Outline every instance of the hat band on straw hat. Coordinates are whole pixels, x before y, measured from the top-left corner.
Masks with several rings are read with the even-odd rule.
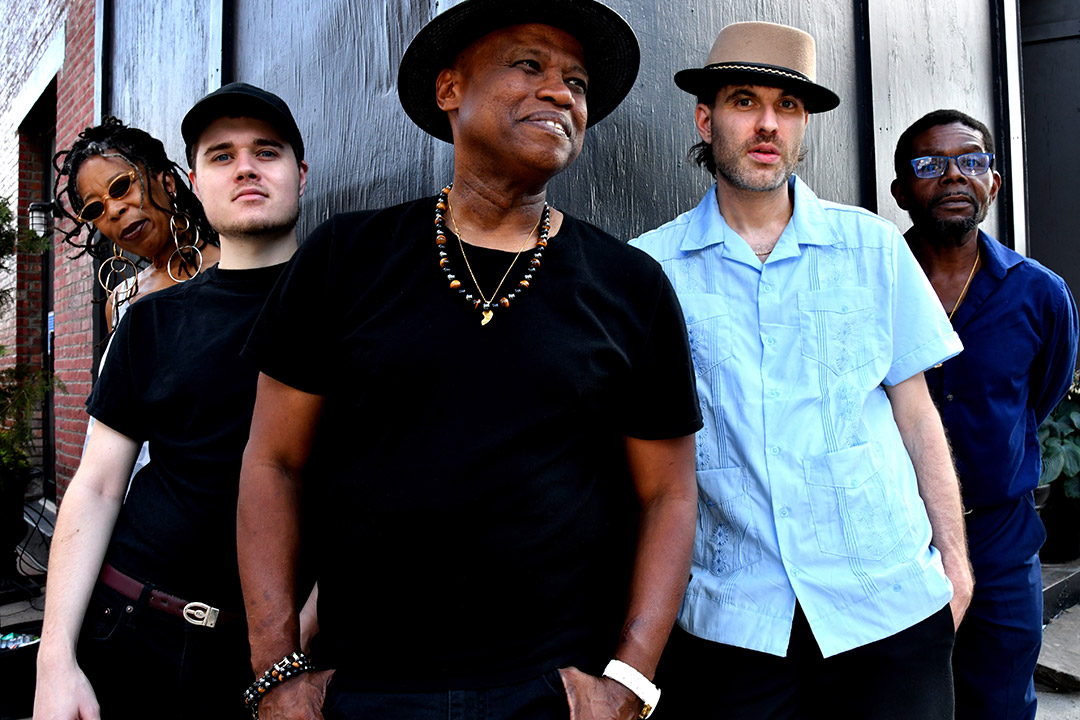
[[[811,82],[808,77],[796,71],[790,69],[760,64],[717,63],[704,66],[705,70],[733,70],[738,71],[761,72],[796,80],[804,82]]]

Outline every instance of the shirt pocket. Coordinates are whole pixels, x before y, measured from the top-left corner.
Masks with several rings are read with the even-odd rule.
[[[732,336],[728,299],[723,294],[685,293],[678,295],[686,323],[689,343],[693,358],[696,375],[700,377],[708,374],[710,370],[732,356]]]
[[[804,467],[812,518],[819,548],[825,553],[874,561],[882,559],[912,532],[904,495],[896,485],[897,480],[889,468],[885,466],[880,448],[874,442],[826,454],[806,461]]]
[[[758,562],[762,556],[761,544],[754,520],[749,485],[749,476],[745,468],[698,470],[699,503],[698,524],[695,540],[695,556],[713,575],[723,575]]]
[[[824,290],[799,292],[797,298],[799,313],[801,350],[803,355],[824,365],[837,375],[848,373],[872,362],[878,355],[874,296],[871,289],[862,287],[849,287]]]

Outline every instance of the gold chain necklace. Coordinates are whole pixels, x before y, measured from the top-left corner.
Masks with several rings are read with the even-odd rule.
[[[484,296],[468,262],[455,221],[454,228],[457,235],[461,252],[480,298],[475,297],[465,289],[453,273],[449,256],[446,251],[447,231],[444,221],[444,213],[450,211],[449,194],[453,186],[451,182],[441,190],[436,200],[435,215],[435,239],[440,268],[451,290],[458,294],[482,315],[481,325],[486,325],[493,319],[495,309],[507,309],[519,295],[529,289],[535,273],[539,271],[543,254],[547,246],[550,229],[550,206],[545,202],[539,221],[531,231],[490,299]],[[509,273],[513,268],[518,258],[528,245],[537,227],[541,230],[523,276],[513,288],[500,297],[498,295]]]
[[[537,222],[529,232],[492,294],[490,299],[484,294],[473,271],[465,253],[462,239],[451,204],[448,197],[447,202],[448,211],[454,232],[458,239],[459,248],[468,271],[478,293],[485,304],[490,306],[495,300],[506,279],[523,251],[531,244],[533,234],[539,226],[544,214],[543,211]],[[483,311],[482,325],[486,325],[493,318],[493,313],[490,309]]]
[[[951,322],[959,306],[965,298],[977,268],[980,257],[980,251],[977,245],[976,252],[976,256],[970,272],[959,296],[953,308],[948,317]]]
[[[980,250],[977,244],[976,251],[976,256],[966,281],[956,302],[952,310],[947,316],[951,324],[951,322],[960,305],[965,298],[968,291],[980,259]],[[939,363],[933,366],[933,369],[938,369],[942,367],[944,363]]]

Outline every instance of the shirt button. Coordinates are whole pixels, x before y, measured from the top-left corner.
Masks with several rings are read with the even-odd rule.
[[[766,344],[771,346],[775,344],[775,338],[771,336],[767,336],[765,339]]]
[[[781,507],[783,508],[780,508],[779,513],[780,517],[785,518],[789,516],[790,512],[789,508],[785,507]]]
[[[952,394],[948,394],[946,397],[947,400],[951,402],[952,400],[953,402],[954,397]]]
[[[843,304],[840,308],[840,311],[843,312],[847,312],[848,310],[848,306],[844,305]]]
[[[800,572],[798,568],[791,568],[789,573],[793,576],[797,576]]]
[[[773,290],[773,286],[770,284],[765,284],[762,286],[762,290],[767,293],[771,292]]]
[[[780,453],[780,449],[778,446],[774,446],[769,449],[770,454],[771,454],[775,456],[779,454]]]
[[[902,588],[900,584],[895,584],[892,588],[894,592],[899,592],[903,589]]]
[[[774,389],[769,391],[768,395],[772,398],[777,398],[780,393],[776,390]]]

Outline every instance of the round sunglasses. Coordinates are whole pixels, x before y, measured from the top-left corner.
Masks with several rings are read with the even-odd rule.
[[[111,181],[107,189],[107,197],[118,201],[127,195],[135,181],[137,174],[135,170],[129,170],[128,172],[118,176]],[[92,222],[104,215],[106,195],[85,203],[82,208],[76,216],[76,221],[83,223]]]

